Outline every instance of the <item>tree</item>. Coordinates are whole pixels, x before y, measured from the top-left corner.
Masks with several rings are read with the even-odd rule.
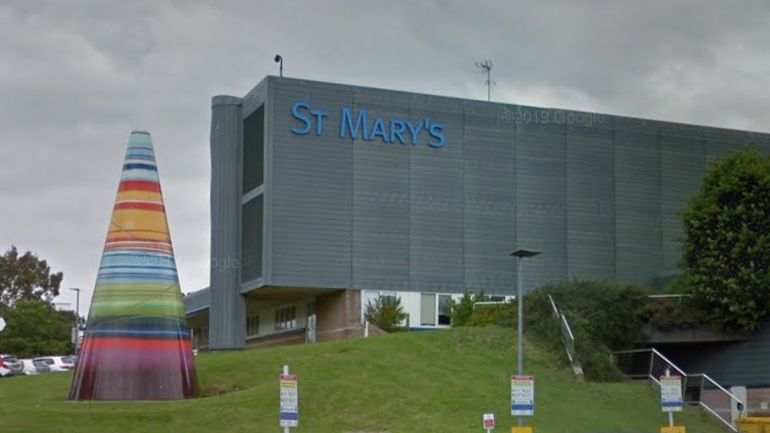
[[[683,263],[685,283],[718,328],[736,331],[750,331],[760,327],[770,310],[770,158],[762,156],[752,146],[715,161],[708,169],[699,192],[689,203],[684,213],[684,224],[685,234]]]
[[[407,314],[403,310],[400,298],[392,296],[381,296],[373,301],[369,301],[366,307],[365,316],[366,320],[372,323],[384,331],[391,332],[398,330],[402,322],[407,318]]]
[[[50,303],[59,293],[60,285],[63,278],[63,272],[53,273],[45,260],[39,259],[37,255],[29,251],[20,256],[16,247],[12,246],[0,259],[0,303],[10,306],[17,302],[22,301],[42,300]]]
[[[4,317],[7,324],[6,328],[0,333],[0,353],[10,353],[22,357],[34,357],[43,355],[64,354],[72,353],[71,333],[74,322],[74,314],[70,312],[57,312],[50,303],[38,300],[27,301],[23,300],[18,302],[12,307],[0,306],[0,316]]]
[[[461,298],[457,301],[452,300],[451,317],[451,322],[453,326],[466,326],[471,324],[474,311],[474,304],[477,302],[483,302],[489,300],[488,296],[485,295],[483,291],[477,294],[466,291]]]

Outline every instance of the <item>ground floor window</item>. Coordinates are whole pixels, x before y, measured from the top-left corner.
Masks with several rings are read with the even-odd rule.
[[[297,327],[296,312],[296,306],[291,306],[276,310],[275,315],[275,331],[280,331],[293,329]]]
[[[451,295],[438,295],[438,325],[451,325]]]
[[[420,317],[420,326],[436,326],[436,295],[432,293],[426,294],[426,293],[421,294]]]
[[[258,314],[255,314],[247,316],[247,337],[255,336],[259,335],[260,318]]]
[[[208,346],[209,341],[209,337],[208,326],[204,327],[195,327],[191,329],[192,333],[192,342],[193,348],[199,348]]]
[[[451,295],[438,294],[432,293],[422,293],[420,299],[420,326],[447,326],[451,325],[451,315],[452,299]]]

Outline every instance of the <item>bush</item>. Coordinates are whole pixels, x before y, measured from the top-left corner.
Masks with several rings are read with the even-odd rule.
[[[623,377],[609,362],[611,351],[627,349],[647,340],[643,330],[644,318],[640,313],[641,308],[647,301],[648,290],[638,286],[596,281],[576,280],[542,287],[527,295],[525,299],[526,317],[528,329],[550,342],[559,350],[563,351],[560,323],[555,319],[548,297],[549,293],[553,297],[561,313],[566,316],[575,339],[575,354],[581,365],[587,378],[591,380],[602,381],[617,380]]]
[[[453,326],[466,326],[471,325],[472,318],[474,313],[474,304],[477,302],[483,302],[489,299],[483,292],[476,294],[466,291],[458,301],[452,301],[451,316],[451,322]]]
[[[406,319],[407,315],[404,311],[399,297],[386,296],[382,296],[368,303],[366,307],[365,314],[366,320],[372,323],[385,332],[393,332],[401,329],[401,323]]]

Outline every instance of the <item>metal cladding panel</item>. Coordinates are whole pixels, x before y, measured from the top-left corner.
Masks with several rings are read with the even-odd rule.
[[[661,202],[661,215],[662,263],[663,269],[676,269],[681,259],[683,235],[683,217],[682,213],[689,200],[699,189],[705,172],[705,144],[698,131],[688,130],[682,131],[670,126],[660,132]]]
[[[358,289],[389,290],[409,290],[409,240],[410,160],[411,144],[393,143],[388,144],[381,141],[367,142],[348,138],[344,145],[352,147],[353,157],[352,287]],[[389,118],[409,119],[410,100],[406,97],[383,97],[376,93],[354,98],[353,110],[366,109]]]
[[[466,290],[502,293],[509,292],[514,286],[513,275],[514,263],[509,254],[515,242],[516,231],[515,182],[515,127],[507,107],[480,102],[466,101],[464,105],[464,203],[465,207],[464,224],[464,244],[465,286]]]
[[[534,249],[544,253],[526,261],[524,275],[524,287],[537,287],[548,282],[559,281],[567,277],[566,187],[566,130],[564,124],[551,121],[549,111],[521,107],[523,114],[517,124],[516,145],[516,183],[517,231],[516,248]]]
[[[568,277],[614,280],[615,276],[615,209],[614,172],[614,131],[608,127],[568,125],[567,130],[567,256]]]
[[[657,273],[662,270],[660,199],[660,163],[657,124],[653,122],[638,121],[634,119],[618,119],[616,124],[615,139],[615,205],[616,237],[616,280],[627,282],[650,284]]]
[[[240,150],[242,116],[240,98],[220,99],[214,98],[212,109],[211,134],[210,140],[211,152],[211,250],[212,266],[210,272],[210,326],[209,330],[210,348],[215,349],[243,348],[245,340],[245,328],[241,325],[245,320],[245,304],[240,293],[240,268],[232,264],[238,263],[240,251],[239,241],[240,195]]]
[[[588,113],[508,105],[282,78],[269,78],[268,83],[266,170],[265,285],[445,292],[471,290],[505,294],[513,288],[515,275],[510,251],[518,247],[538,250],[544,253],[525,262],[525,289],[576,276],[652,284],[659,275],[676,268],[681,235],[681,209],[699,186],[707,161],[753,139],[768,148],[767,135]],[[340,138],[341,108],[368,111],[370,126],[375,117],[419,122],[427,118],[444,123],[447,145],[439,149],[377,138],[371,140]],[[295,135],[289,130],[302,124],[291,115],[291,105],[299,100],[327,113],[323,134]]]
[[[425,145],[411,147],[410,190],[411,203],[409,219],[410,247],[409,252],[410,261],[409,272],[410,289],[419,291],[461,292],[464,288],[464,255],[463,251],[464,225],[463,145],[463,106],[457,101],[451,103],[425,96],[417,96],[412,101],[410,113],[413,119],[431,118],[444,122],[447,126],[445,133],[448,145],[442,148],[435,149]]]
[[[284,80],[271,80],[273,96],[272,144],[272,255],[271,284],[278,286],[288,285],[306,287],[346,288],[351,286],[352,176],[353,158],[352,145],[339,141],[331,118],[325,126],[329,130],[317,137],[314,132],[306,136],[293,135],[289,130],[298,125],[291,115],[291,105],[298,100],[308,101],[320,109],[347,106],[353,103],[352,92],[328,86],[307,86]]]

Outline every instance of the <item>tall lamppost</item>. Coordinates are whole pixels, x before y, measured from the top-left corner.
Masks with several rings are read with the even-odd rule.
[[[79,308],[79,299],[81,288],[70,288],[68,289],[76,292],[76,311],[75,330],[74,334],[75,342],[74,340],[75,346],[75,352],[76,356],[79,352],[80,338],[79,332],[80,334],[80,326],[79,321],[80,323]]]
[[[524,323],[523,318],[524,314],[523,305],[524,301],[523,292],[523,262],[525,258],[533,257],[542,253],[538,251],[519,249],[510,254],[517,258],[517,301],[518,313],[517,317],[518,325],[518,370],[517,375],[524,375]],[[518,421],[519,426],[523,426],[523,417],[519,416]]]

